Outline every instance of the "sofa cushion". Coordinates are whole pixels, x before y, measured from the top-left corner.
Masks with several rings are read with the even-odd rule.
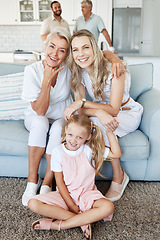
[[[148,159],[149,155],[150,145],[149,146],[149,141],[146,135],[139,130],[136,130],[136,131],[129,134],[125,136],[118,139],[119,144],[121,149],[122,154],[121,161],[137,161],[144,160]]]
[[[24,119],[24,110],[28,107],[29,103],[21,99],[22,88],[23,86],[24,73],[17,73],[8,75],[2,76],[0,76],[0,120],[7,120],[11,119],[15,120]]]
[[[26,156],[28,155],[28,137],[29,133],[28,132],[25,128],[24,126],[24,122],[20,120],[21,121],[0,121],[0,131],[1,135],[0,142],[0,151],[1,155],[5,154],[9,155]],[[122,154],[122,156],[121,160],[124,161],[131,161],[144,160],[148,158],[149,154],[149,143],[147,137],[139,130],[136,131],[118,139],[121,148]]]
[[[20,72],[24,72],[24,67],[25,69],[26,64],[6,63],[1,62],[0,65],[0,76],[7,75],[7,74],[11,74]]]
[[[129,70],[131,74],[131,81],[130,96],[135,100],[143,93],[151,89],[153,84],[153,64],[151,63],[144,63],[146,64],[141,64],[129,65]]]
[[[16,155],[27,156],[28,154],[28,137],[29,133],[28,132],[25,128],[24,126],[24,122],[22,120],[16,121],[10,120],[6,121],[2,120],[1,122],[0,120],[0,154],[3,155],[3,154],[10,155]]]

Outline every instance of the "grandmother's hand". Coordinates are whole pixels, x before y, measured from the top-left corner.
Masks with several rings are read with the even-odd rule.
[[[44,70],[44,81],[46,81],[52,85],[50,86],[54,87],[56,84],[58,72],[62,70],[64,67],[65,66],[63,66],[59,68],[54,68],[48,65],[46,60],[43,60]]]

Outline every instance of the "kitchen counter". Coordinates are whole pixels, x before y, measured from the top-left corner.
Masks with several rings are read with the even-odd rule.
[[[160,55],[155,56],[147,55],[140,54],[126,53],[118,53],[117,56],[120,57],[126,57],[141,58],[160,58]]]
[[[0,52],[0,62],[6,62],[13,63],[14,61],[14,56],[13,52]]]
[[[17,63],[21,63],[30,64],[38,60],[39,60],[35,55],[33,52],[26,51],[20,50],[16,50],[13,52],[0,52],[0,62]]]

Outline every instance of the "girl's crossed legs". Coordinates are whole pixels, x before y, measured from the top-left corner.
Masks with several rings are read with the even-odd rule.
[[[114,208],[114,207],[113,203],[108,200],[104,198],[100,198],[100,199],[94,201],[92,208],[79,214],[76,214],[70,211],[62,198],[61,200],[58,192],[54,192],[55,193],[55,204],[53,203],[48,204],[39,200],[38,199],[38,195],[31,199],[28,204],[29,208],[34,212],[41,215],[46,216],[52,219],[59,219],[51,222],[50,227],[51,230],[60,230],[68,229],[80,226],[89,225],[87,224],[92,223],[106,218],[112,214],[113,214]],[[87,227],[85,231],[85,236],[88,238],[90,234],[89,232],[89,228]],[[53,194],[53,192],[42,196],[46,196],[50,194]],[[39,226],[35,226],[35,229],[39,229]],[[53,204],[55,205],[50,205]]]

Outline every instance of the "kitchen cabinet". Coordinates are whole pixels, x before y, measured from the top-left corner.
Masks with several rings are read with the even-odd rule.
[[[50,5],[51,1],[47,0],[5,0],[2,5],[1,3],[0,12],[0,25],[8,25],[23,24],[27,23],[32,24],[36,24],[41,22],[52,14],[50,7]]]
[[[37,12],[38,20],[39,22],[43,22],[42,21],[50,16],[51,16],[52,13],[50,5],[51,5],[51,1],[45,0],[46,1],[40,0],[37,1],[38,7],[37,5],[38,14]]]
[[[1,1],[0,12],[0,25],[10,25],[17,24],[18,18],[17,12],[18,12],[16,1],[17,0],[4,0],[6,1]]]
[[[152,44],[153,38],[153,12],[151,11],[152,7],[152,1],[145,0],[146,2],[143,7],[142,17],[141,32],[141,38],[140,53],[143,54],[152,54],[152,50],[153,42]]]
[[[74,22],[74,16],[73,18],[74,14],[74,0],[66,0],[68,1],[64,0],[59,0],[59,1],[61,5],[62,11],[62,15],[61,15],[63,19],[64,19],[69,23],[67,24],[72,25]]]
[[[100,16],[104,22],[106,28],[111,38],[112,32],[112,0],[97,0],[96,7],[96,8],[95,12],[93,8],[93,13],[94,13]]]
[[[145,0],[143,3],[142,19],[141,26],[141,36],[140,53],[145,55],[160,56],[160,49],[159,45],[160,41],[159,20],[159,17],[160,1],[158,0]]]
[[[45,0],[6,0],[1,4],[0,13],[0,25],[4,25],[25,24],[40,24],[43,20],[52,15],[52,12],[50,8],[50,3],[53,1]],[[81,4],[82,0],[58,0],[61,4],[62,8],[62,17],[67,21],[69,25],[74,25],[76,20],[79,16],[82,16],[81,8]],[[112,17],[112,0],[92,0],[93,6],[92,12],[102,17],[103,20],[109,33],[111,33]]]
[[[51,1],[47,0],[5,0],[2,5],[1,3],[0,12],[0,25],[8,25],[23,24],[27,23],[32,24],[36,24],[41,22],[52,14],[50,7],[50,5]]]
[[[114,0],[113,5],[114,8],[128,8],[126,7],[135,8],[142,8],[142,0]]]
[[[41,22],[52,14],[50,9],[50,5],[51,1],[45,0],[18,0],[18,17],[19,23],[37,23]]]

